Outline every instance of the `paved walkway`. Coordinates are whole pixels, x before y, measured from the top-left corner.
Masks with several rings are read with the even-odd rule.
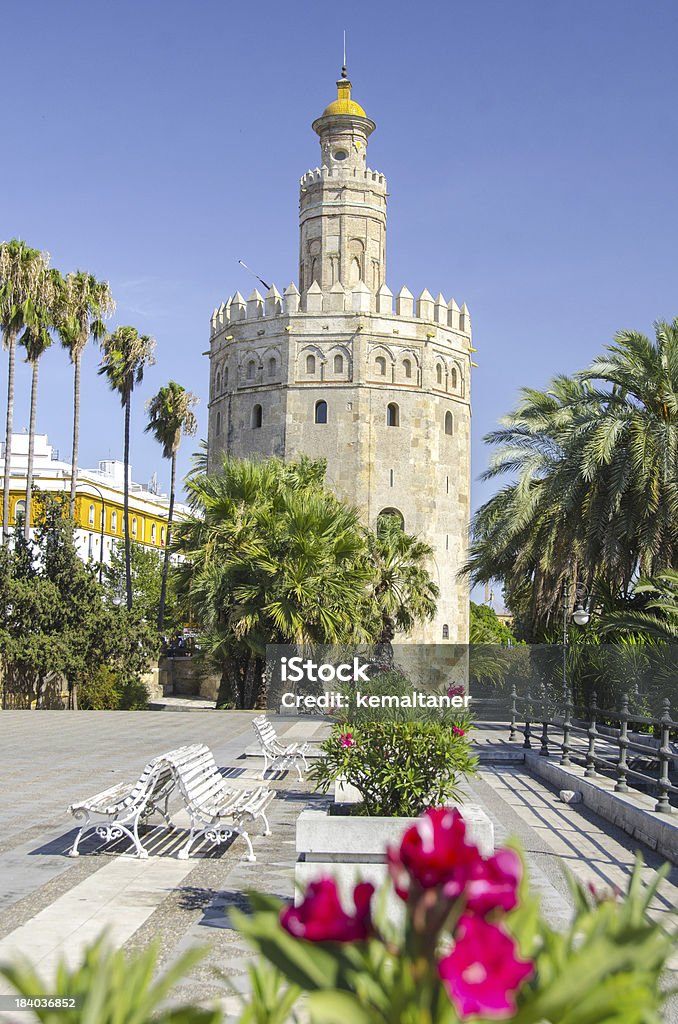
[[[62,953],[75,962],[83,946],[107,927],[114,942],[132,951],[159,937],[162,965],[170,964],[184,949],[195,944],[210,946],[209,956],[176,991],[177,999],[204,1002],[220,996],[230,1014],[235,1014],[240,1001],[213,975],[215,966],[228,976],[236,990],[247,992],[247,966],[253,955],[229,924],[228,907],[243,905],[243,892],[252,887],[290,899],[293,892],[294,826],[302,808],[321,799],[287,772],[271,782],[279,793],[271,808],[272,838],[255,837],[256,864],[242,862],[242,840],[225,849],[201,851],[187,863],[173,857],[184,837],[153,829],[145,840],[152,854],[146,862],[116,852],[114,847],[98,853],[96,840],[85,840],[79,860],[64,856],[75,833],[65,811],[67,804],[138,773],[147,757],[183,743],[201,741],[211,745],[218,764],[230,765],[243,781],[256,781],[257,765],[241,756],[251,742],[250,712],[175,714],[164,711],[131,713],[0,712],[0,928],[0,961],[16,951],[28,952],[42,972],[49,973]],[[501,765],[483,764],[478,777],[469,784],[469,800],[482,804],[494,821],[498,845],[509,835],[517,836],[525,849],[533,887],[540,893],[546,914],[555,926],[564,926],[572,912],[562,866],[586,882],[623,886],[639,844],[581,806],[560,804],[557,794],[528,774],[524,765],[509,762]],[[281,728],[291,735],[315,738],[325,727],[315,719],[288,720]],[[678,901],[678,872],[675,868],[655,906],[659,919]],[[650,869],[659,865],[659,857],[640,847]],[[678,1021],[678,1014],[669,1011],[666,1021]]]

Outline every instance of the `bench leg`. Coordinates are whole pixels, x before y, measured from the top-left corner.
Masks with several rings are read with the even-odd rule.
[[[266,815],[264,811],[261,811],[259,815],[263,821],[265,830],[262,834],[265,836],[268,836],[272,834],[268,820]]]
[[[190,850],[196,838],[202,834],[202,830],[192,828],[190,834],[189,838],[185,846],[178,852],[178,859],[185,860],[189,859]]]
[[[243,859],[249,862],[255,862],[256,858],[248,832],[240,829],[235,829],[236,833],[242,836],[245,840],[247,844],[248,848],[248,854],[244,855]]]
[[[72,847],[68,854],[69,857],[79,857],[79,852],[78,847],[85,831],[89,828],[91,819],[89,814],[86,814],[86,819],[85,821],[79,830],[76,836]],[[82,818],[83,812],[81,812],[73,814],[77,818]]]

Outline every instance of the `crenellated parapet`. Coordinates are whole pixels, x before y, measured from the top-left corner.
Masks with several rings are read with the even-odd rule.
[[[421,321],[435,329],[440,328],[471,337],[471,322],[468,308],[465,302],[460,308],[454,298],[447,300],[440,292],[435,299],[428,289],[424,289],[416,299],[405,285],[394,295],[385,283],[374,292],[362,281],[349,289],[339,282],[324,291],[315,280],[303,295],[292,282],[282,295],[275,285],[271,286],[264,297],[256,287],[246,300],[238,291],[213,311],[211,319],[211,337],[217,335],[225,328],[241,322],[246,323],[261,319],[299,314],[357,314]]]
[[[387,184],[385,174],[369,168],[363,169],[356,167],[345,168],[340,165],[334,166],[324,166],[309,170],[300,178],[300,187],[307,188],[319,182],[341,179],[343,182],[347,179],[355,179],[361,182],[373,182],[385,188]]]

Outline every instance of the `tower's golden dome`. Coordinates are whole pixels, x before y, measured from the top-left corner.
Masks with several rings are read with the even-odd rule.
[[[351,99],[351,83],[347,78],[343,77],[337,82],[337,99],[330,103],[323,112],[322,117],[337,115],[351,115],[366,118],[367,116],[365,111],[358,103]]]

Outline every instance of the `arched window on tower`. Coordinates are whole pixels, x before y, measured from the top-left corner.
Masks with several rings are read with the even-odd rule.
[[[362,280],[362,269],[360,261],[358,257],[354,257],[351,262],[351,271],[350,269],[351,284],[359,284]]]
[[[344,364],[343,356],[337,353],[334,357],[334,374],[343,374]]]
[[[452,389],[456,389],[458,380],[457,372],[456,368],[452,368],[450,375],[450,385]]]
[[[442,386],[443,374],[442,366],[439,362],[436,367],[436,381],[437,385]]]
[[[378,356],[375,361],[377,375],[386,376],[386,359],[382,356]]]
[[[221,418],[221,412],[218,411],[216,415],[215,432],[217,436],[221,435],[221,425],[222,427]]]
[[[251,424],[253,429],[261,428],[263,419],[263,412],[261,404],[255,404],[253,408],[252,413]]]
[[[403,515],[397,508],[391,507],[386,507],[377,515],[377,533],[378,535],[386,523],[391,523],[395,521],[401,530],[405,530],[405,523]]]
[[[276,373],[277,362],[275,357],[270,357],[268,363],[268,373],[269,377],[274,377]]]
[[[449,638],[449,626],[445,623],[442,628],[442,639],[444,640],[448,640]]]
[[[227,387],[229,374],[228,373],[228,367],[225,367],[223,373],[223,384],[224,388]]]
[[[412,365],[410,359],[405,358],[403,362],[403,369],[405,378],[410,379],[412,375]]]
[[[218,394],[221,392],[221,372],[217,371],[215,379],[215,393]]]
[[[327,424],[328,410],[327,401],[321,400],[316,402],[315,407],[315,424]]]
[[[399,427],[399,406],[395,403],[389,403],[387,407],[387,417],[386,419],[388,427]]]
[[[445,413],[444,424],[445,435],[453,435],[453,418],[452,413],[449,411]]]
[[[253,359],[248,362],[247,367],[247,371],[246,375],[248,380],[254,380],[256,372],[256,364]]]
[[[315,374],[316,370],[316,360],[314,355],[310,354],[306,358],[306,373],[310,375]]]

